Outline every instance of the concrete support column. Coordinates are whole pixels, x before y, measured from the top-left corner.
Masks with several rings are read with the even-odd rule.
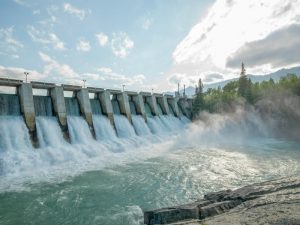
[[[140,94],[133,96],[132,98],[134,102],[136,107],[137,113],[142,115],[143,116],[145,120],[147,120],[146,111],[145,113],[145,108],[143,98],[144,97]]]
[[[146,96],[146,101],[149,105],[153,114],[156,116],[159,116],[159,113],[157,107],[156,97],[153,95],[149,96]]]
[[[90,105],[90,103],[88,90],[85,88],[80,89],[82,90],[77,91],[76,96],[78,100],[80,107],[80,109],[91,130],[94,136],[93,124],[92,115],[91,103]]]
[[[189,118],[192,119],[192,113],[193,103],[192,105],[193,101],[190,97],[190,99],[187,99],[188,109],[187,109],[189,114]]]
[[[107,91],[100,92],[98,95],[99,100],[100,100],[103,113],[108,117],[112,125],[114,125],[113,109],[110,97],[110,92],[106,90]]]
[[[65,102],[64,95],[63,87],[55,87],[51,89],[50,90],[50,94],[52,101],[52,102],[54,109],[55,114],[64,132],[67,128],[67,118]]]
[[[120,107],[120,109],[121,113],[127,117],[130,123],[132,122],[131,115],[130,107],[128,99],[128,97],[127,93],[123,92],[119,94],[117,94],[117,99],[119,103]]]
[[[164,113],[168,115],[170,114],[169,108],[166,96],[161,96],[163,97],[158,97],[157,100],[161,107]]]
[[[179,104],[184,115],[188,117],[189,116],[188,109],[187,111],[188,104],[185,98],[182,98],[178,100],[178,104]]]
[[[172,107],[174,111],[176,117],[180,118],[180,115],[178,107],[177,102],[178,99],[173,97],[172,98],[168,98],[167,100],[168,102]]]
[[[35,111],[33,98],[32,85],[29,83],[24,83],[18,87],[18,93],[20,101],[21,109],[22,115],[23,113],[24,120],[30,132],[35,132],[36,123],[35,118]]]

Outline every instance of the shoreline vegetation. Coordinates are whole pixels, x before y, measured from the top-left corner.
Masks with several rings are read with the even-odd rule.
[[[246,114],[252,114],[253,118],[259,118],[270,131],[270,136],[288,138],[299,140],[300,128],[300,77],[295,74],[288,74],[280,79],[277,83],[272,78],[267,81],[253,83],[247,76],[244,64],[242,66],[239,80],[228,82],[222,89],[221,87],[208,89],[205,93],[203,90],[203,84],[200,78],[196,90],[195,97],[193,101],[192,116],[194,121],[200,120],[205,121],[207,118],[207,114],[233,114],[238,111],[242,111]]]

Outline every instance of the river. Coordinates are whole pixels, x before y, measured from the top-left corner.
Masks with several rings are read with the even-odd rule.
[[[22,131],[26,129],[21,121],[5,119],[1,125],[10,125],[10,129],[0,129],[0,134],[2,139],[0,187],[0,224],[10,225],[15,224],[34,224],[38,225],[67,224],[135,225],[143,224],[143,215],[142,210],[146,210],[191,202],[202,197],[204,193],[231,188],[235,188],[248,184],[295,174],[300,174],[300,165],[299,142],[285,139],[276,139],[259,135],[249,135],[248,131],[244,133],[234,129],[232,123],[229,127],[232,131],[229,135],[223,125],[218,125],[216,129],[204,128],[200,125],[182,124],[179,130],[178,122],[169,127],[177,131],[154,134],[147,133],[143,136],[135,136],[130,133],[123,138],[117,138],[112,130],[109,139],[94,141],[90,136],[86,137],[89,141],[83,140],[73,144],[66,143],[55,134],[57,130],[56,121],[42,119],[38,120],[39,137],[44,146],[39,149],[31,149],[26,136]],[[10,145],[3,145],[4,139],[10,140],[15,135],[21,138],[17,141],[9,141]],[[76,126],[83,126],[81,121],[70,121],[76,134]],[[51,130],[51,138],[42,135],[45,127],[47,131]],[[18,133],[11,132],[7,134],[9,130],[16,130],[18,126]]]

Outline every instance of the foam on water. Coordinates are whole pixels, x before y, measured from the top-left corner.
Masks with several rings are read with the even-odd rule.
[[[135,130],[138,136],[139,134],[139,136],[150,135],[151,133],[151,132],[145,121],[145,120],[142,116],[138,115],[132,115],[132,122]]]
[[[181,116],[180,120],[183,124],[187,124],[191,122],[186,116]]]
[[[56,147],[65,144],[64,138],[60,128],[56,117],[36,117],[36,121],[37,133],[38,138],[40,147],[44,147],[51,146]]]
[[[100,115],[93,115],[93,123],[97,140],[104,140],[102,141],[109,140],[116,140],[116,133],[108,118],[104,116]]]
[[[177,118],[171,115],[162,115],[164,116],[160,116],[160,119],[167,129],[171,131],[177,131],[181,129],[182,129],[183,125],[182,127],[182,122]]]
[[[114,114],[114,120],[116,129],[118,136],[118,137],[123,138],[127,138],[136,136],[134,129],[125,116],[121,115]]]
[[[147,123],[150,129],[153,134],[162,134],[168,131],[168,130],[162,123],[159,117],[157,116],[153,117],[147,117]]]
[[[72,143],[83,143],[87,144],[94,140],[93,139],[91,132],[87,123],[82,117],[78,116],[68,116],[67,119],[68,126],[70,138]]]
[[[27,127],[26,126],[22,117],[20,116],[1,116],[0,119],[0,153],[1,151],[14,150],[18,150],[26,148],[27,149],[31,149],[32,147]]]
[[[110,134],[103,140],[92,138],[88,125],[82,117],[68,117],[68,123],[72,144],[62,141],[55,135],[62,135],[57,120],[52,118],[37,117],[37,125],[39,142],[44,143],[42,148],[34,150],[31,146],[28,131],[22,117],[0,117],[0,184],[1,204],[11,206],[13,211],[22,210],[27,212],[17,218],[5,208],[0,209],[1,217],[10,224],[18,224],[17,220],[23,221],[34,224],[57,224],[62,223],[77,224],[79,216],[83,224],[142,224],[142,209],[165,207],[169,205],[181,204],[195,200],[208,191],[215,191],[226,188],[233,188],[252,182],[295,174],[299,174],[300,168],[299,144],[276,140],[266,140],[260,141],[249,135],[249,131],[243,134],[246,126],[237,119],[212,117],[209,125],[199,122],[187,125],[187,120],[183,117],[179,120],[173,117],[159,118],[148,118],[148,126],[154,130],[162,133],[154,135],[137,136],[125,116],[116,122],[125,126],[120,130],[127,133],[131,128],[132,135],[121,138],[114,138],[114,134]],[[103,132],[111,132],[112,128],[107,118],[94,117],[95,132],[97,137],[104,136]],[[67,181],[62,184],[56,186],[57,182]],[[169,132],[177,129],[181,132]],[[12,191],[29,191],[18,193]],[[54,206],[56,213],[53,217]],[[53,203],[50,208],[48,203]]]

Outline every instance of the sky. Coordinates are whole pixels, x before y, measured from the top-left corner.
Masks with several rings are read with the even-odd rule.
[[[24,79],[24,71],[29,72],[29,80],[82,85],[85,79],[87,86],[121,89],[124,84],[126,90],[163,92],[177,89],[177,83],[194,86],[200,77],[204,83],[211,83],[239,76],[241,62],[244,61],[248,73],[263,75],[277,70],[300,65],[300,0],[253,0],[249,1],[237,0],[129,0],[125,1],[113,0],[66,1],[52,0],[37,1],[33,0],[1,0],[0,15],[0,77]]]

